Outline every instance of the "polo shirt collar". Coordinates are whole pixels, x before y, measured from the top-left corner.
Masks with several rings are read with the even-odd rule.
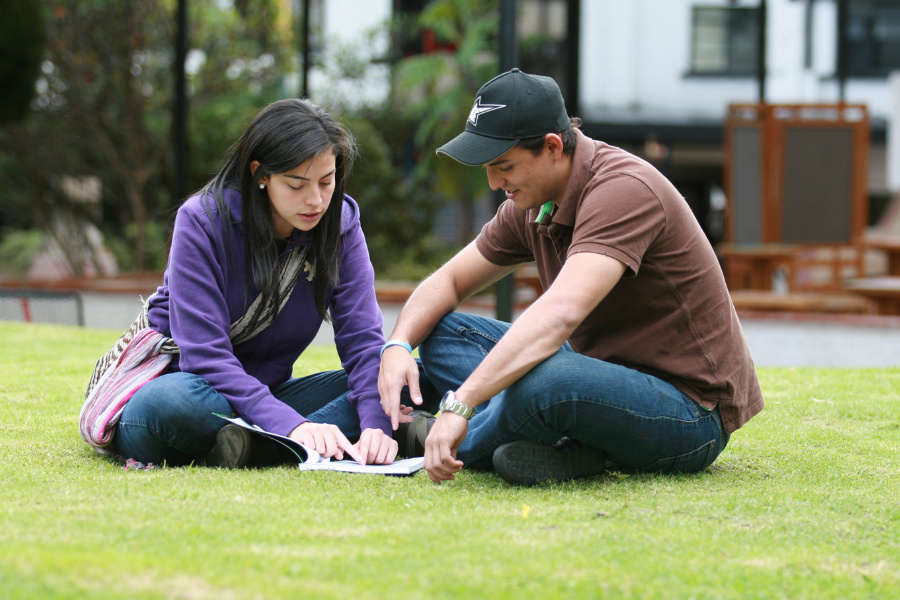
[[[537,233],[553,237],[549,230],[556,230],[560,226],[574,228],[576,211],[579,200],[590,177],[590,173],[594,152],[592,140],[583,134],[579,129],[575,129],[576,137],[576,144],[572,159],[571,169],[567,186],[562,202],[554,212],[550,219],[544,218],[544,224],[537,224]],[[540,209],[536,208],[529,216],[534,219]]]
[[[588,182],[594,153],[594,147],[589,138],[576,128],[576,145],[573,155],[571,169],[567,186],[561,205],[554,216],[553,221],[567,226],[574,227],[576,211],[579,200]]]

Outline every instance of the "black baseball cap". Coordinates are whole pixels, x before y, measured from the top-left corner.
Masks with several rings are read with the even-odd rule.
[[[476,95],[476,99],[467,119],[465,131],[436,150],[437,155],[450,157],[465,165],[474,166],[489,163],[508,151],[522,139],[543,136],[549,133],[558,133],[569,128],[570,122],[559,87],[552,78],[528,74],[516,68],[497,76],[482,86]]]

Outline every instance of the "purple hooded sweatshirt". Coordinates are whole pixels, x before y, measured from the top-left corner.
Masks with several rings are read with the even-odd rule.
[[[203,377],[228,400],[240,416],[274,433],[286,435],[308,419],[274,397],[270,390],[291,378],[294,363],[315,337],[322,322],[315,305],[313,285],[304,269],[289,299],[273,323],[251,340],[234,347],[229,338],[230,325],[245,313],[243,242],[240,193],[226,188],[223,195],[232,217],[231,233],[233,245],[226,258],[227,241],[212,197],[191,196],[177,211],[169,259],[163,283],[150,303],[149,322],[156,331],[173,338],[181,350],[169,367],[169,372],[186,371]],[[342,251],[339,283],[328,295],[327,302],[333,322],[335,343],[344,369],[349,375],[350,401],[359,414],[361,429],[377,428],[391,435],[390,421],[382,409],[377,386],[380,349],[384,342],[382,315],[375,299],[373,270],[360,224],[358,205],[345,194],[342,209]],[[308,243],[308,233],[295,229],[281,259],[294,247]],[[253,285],[248,296],[251,302],[260,293]]]

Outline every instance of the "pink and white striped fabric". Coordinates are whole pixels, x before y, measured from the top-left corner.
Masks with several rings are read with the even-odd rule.
[[[86,442],[102,454],[110,454],[106,447],[111,443],[114,427],[120,417],[126,403],[141,387],[164,372],[172,358],[172,353],[163,352],[163,345],[172,340],[148,327],[137,332],[127,345],[115,364],[108,368],[90,392],[82,408],[79,418],[79,429]]]

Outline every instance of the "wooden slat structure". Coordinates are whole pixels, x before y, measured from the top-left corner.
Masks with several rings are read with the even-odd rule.
[[[770,291],[773,273],[783,271],[790,294],[842,293],[844,281],[864,276],[864,236],[868,215],[868,165],[870,134],[869,114],[865,105],[840,103],[836,104],[733,104],[728,107],[725,141],[725,189],[728,202],[725,224],[725,244],[720,250],[730,288]],[[781,299],[787,310],[795,310],[797,306],[843,306],[842,302],[812,302],[807,295]],[[769,306],[779,304],[775,298],[764,300]]]
[[[856,104],[808,105],[733,104],[728,107],[726,130],[725,190],[730,205],[725,224],[725,240],[733,244],[857,244],[864,232],[868,211],[868,160],[870,136],[869,116],[865,106]]]

